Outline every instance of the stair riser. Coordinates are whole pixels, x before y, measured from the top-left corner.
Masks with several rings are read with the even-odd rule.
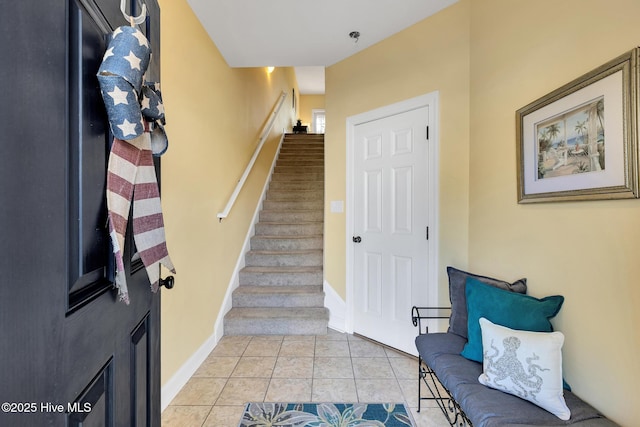
[[[289,182],[293,181],[298,182],[303,182],[324,181],[324,173],[301,173],[297,174],[283,173],[274,173],[272,176],[271,182],[278,182],[285,181]]]
[[[255,234],[258,236],[270,235],[271,236],[294,236],[317,235],[321,235],[323,232],[323,223],[292,224],[285,224],[271,223],[257,222],[255,228]]]
[[[324,307],[324,293],[316,293],[289,295],[275,294],[237,294],[233,293],[232,300],[233,307],[269,307],[284,308],[307,307]]]
[[[245,266],[258,266],[279,267],[314,266],[321,267],[323,262],[322,251],[316,251],[297,253],[289,253],[285,252],[281,253],[267,253],[250,251],[245,256]]]
[[[254,319],[228,319],[224,318],[224,335],[323,335],[327,333],[327,319],[297,320],[293,322],[287,319],[261,319],[257,321]]]
[[[275,273],[269,272],[251,272],[241,271],[239,274],[239,285],[264,286],[287,286],[291,285],[298,286],[321,286],[323,281],[322,272],[279,272]]]
[[[324,181],[280,181],[271,181],[269,188],[271,190],[324,190]]]
[[[317,222],[323,220],[323,210],[299,211],[300,212],[292,211],[282,211],[278,210],[274,211],[270,210],[262,210],[260,213],[260,221],[265,222],[282,222],[286,223],[305,222]]]
[[[294,201],[324,200],[324,190],[292,190],[288,191],[284,190],[269,190],[266,195],[266,200]]]
[[[323,149],[294,148],[281,148],[279,154],[278,159],[289,159],[293,160],[297,159],[316,160],[324,160],[324,155],[325,153]]]
[[[285,160],[278,159],[275,166],[323,166],[325,161],[321,159],[319,160],[313,159],[309,160],[305,159],[283,159]]]
[[[324,153],[325,149],[324,144],[319,144],[313,143],[309,144],[289,143],[284,142],[280,149],[280,153],[285,152],[285,153],[294,152],[313,154]]]
[[[274,169],[274,173],[295,174],[318,173],[324,174],[324,166],[280,166],[276,165]]]
[[[318,147],[322,148],[324,147],[324,143],[322,141],[314,140],[303,141],[287,139],[285,138],[283,142],[283,146],[307,147]]]
[[[325,151],[324,146],[320,145],[314,146],[308,146],[300,145],[286,144],[281,147],[279,154],[290,154],[292,153],[306,155],[304,154],[315,155],[323,155]]]
[[[279,154],[278,158],[281,159],[293,158],[310,159],[315,159],[324,160],[324,150],[320,150],[311,148],[304,148],[304,149],[292,147],[282,147]]]
[[[284,251],[303,250],[323,250],[323,241],[322,237],[296,238],[286,238],[264,237],[254,236],[251,240],[251,250],[280,250]]]
[[[268,210],[324,210],[324,204],[323,200],[312,200],[306,201],[296,200],[290,201],[268,200],[263,201],[263,209]]]
[[[279,159],[286,157],[304,158],[313,159],[317,159],[321,160],[324,159],[325,151],[323,148],[317,148],[295,147],[282,147],[279,152]]]

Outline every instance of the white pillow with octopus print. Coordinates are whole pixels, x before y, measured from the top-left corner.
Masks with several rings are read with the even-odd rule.
[[[525,399],[555,415],[562,420],[569,420],[571,414],[564,399],[562,369],[562,348],[565,336],[560,332],[536,332],[516,330],[495,324],[484,318],[480,318],[483,349],[483,372],[479,377],[479,382],[484,385]]]

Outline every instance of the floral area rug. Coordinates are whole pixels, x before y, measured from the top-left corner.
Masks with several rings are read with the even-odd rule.
[[[402,403],[381,403],[260,403],[247,403],[242,419],[238,427],[390,427],[399,427],[414,426],[410,414]]]

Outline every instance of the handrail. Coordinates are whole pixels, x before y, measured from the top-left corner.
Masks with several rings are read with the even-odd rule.
[[[287,94],[283,91],[280,95],[272,111],[269,119],[263,128],[259,142],[249,162],[244,171],[223,211],[216,215],[220,222],[227,217],[233,206],[259,154],[275,123],[275,119],[279,113]]]

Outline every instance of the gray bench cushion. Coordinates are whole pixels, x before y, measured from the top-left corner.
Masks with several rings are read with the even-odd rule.
[[[478,377],[482,372],[482,364],[463,357],[459,354],[467,340],[452,333],[432,333],[418,336],[415,341],[419,354],[425,362],[436,374],[441,383],[458,403],[475,427],[518,426],[560,426],[571,425],[583,427],[600,426],[615,426],[616,424],[605,418],[592,407],[565,389],[564,395],[566,403],[571,411],[571,418],[567,421],[563,421],[545,410],[523,399],[485,386],[478,382]]]

